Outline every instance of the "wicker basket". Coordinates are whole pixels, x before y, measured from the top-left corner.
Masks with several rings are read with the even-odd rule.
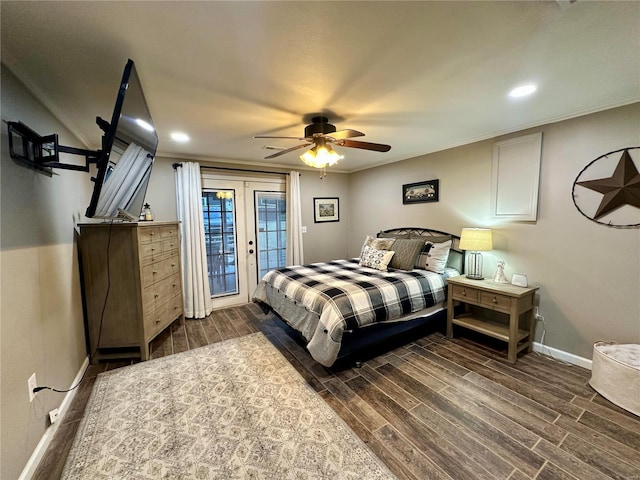
[[[593,351],[592,374],[590,385],[600,394],[611,402],[636,415],[640,416],[640,344],[620,344],[605,342],[595,342]]]

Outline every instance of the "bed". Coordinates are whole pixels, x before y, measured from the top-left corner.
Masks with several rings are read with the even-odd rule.
[[[416,227],[385,229],[373,237],[367,236],[359,257],[305,265],[296,265],[269,271],[258,284],[252,299],[266,312],[272,312],[296,331],[312,357],[326,367],[357,363],[380,352],[380,346],[389,348],[434,331],[444,331],[446,319],[446,279],[464,272],[464,252],[459,247],[459,237],[442,231]]]

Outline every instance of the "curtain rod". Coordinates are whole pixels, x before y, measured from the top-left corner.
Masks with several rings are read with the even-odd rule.
[[[289,175],[289,172],[275,172],[259,170],[247,169],[234,168],[226,167],[201,166],[200,166],[201,170],[202,169],[225,170],[230,171],[244,172],[257,173],[279,175]],[[173,167],[175,171],[178,167],[182,167],[182,163],[173,163],[172,167]]]

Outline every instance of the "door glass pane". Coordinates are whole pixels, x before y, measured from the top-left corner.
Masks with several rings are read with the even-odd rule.
[[[261,279],[269,270],[286,266],[286,196],[284,192],[271,192],[255,191],[255,198],[256,205],[255,210],[256,217],[258,261],[257,267],[258,271],[258,278]]]
[[[235,190],[214,189],[202,192],[202,205],[204,221],[209,283],[212,297],[238,293],[237,263],[236,246],[235,209]]]

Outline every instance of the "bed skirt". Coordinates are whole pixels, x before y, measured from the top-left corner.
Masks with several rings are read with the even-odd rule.
[[[265,313],[272,312],[281,320],[293,328],[304,341],[305,347],[316,361],[327,367],[338,367],[361,362],[380,353],[401,345],[410,340],[438,331],[444,333],[446,325],[446,311],[444,302],[398,319],[371,324],[358,329],[344,331],[339,339],[333,339],[327,335],[315,336],[323,341],[312,341],[319,323],[319,315],[307,309],[302,305],[293,302],[271,286],[261,282],[253,296],[253,302],[259,305]]]

